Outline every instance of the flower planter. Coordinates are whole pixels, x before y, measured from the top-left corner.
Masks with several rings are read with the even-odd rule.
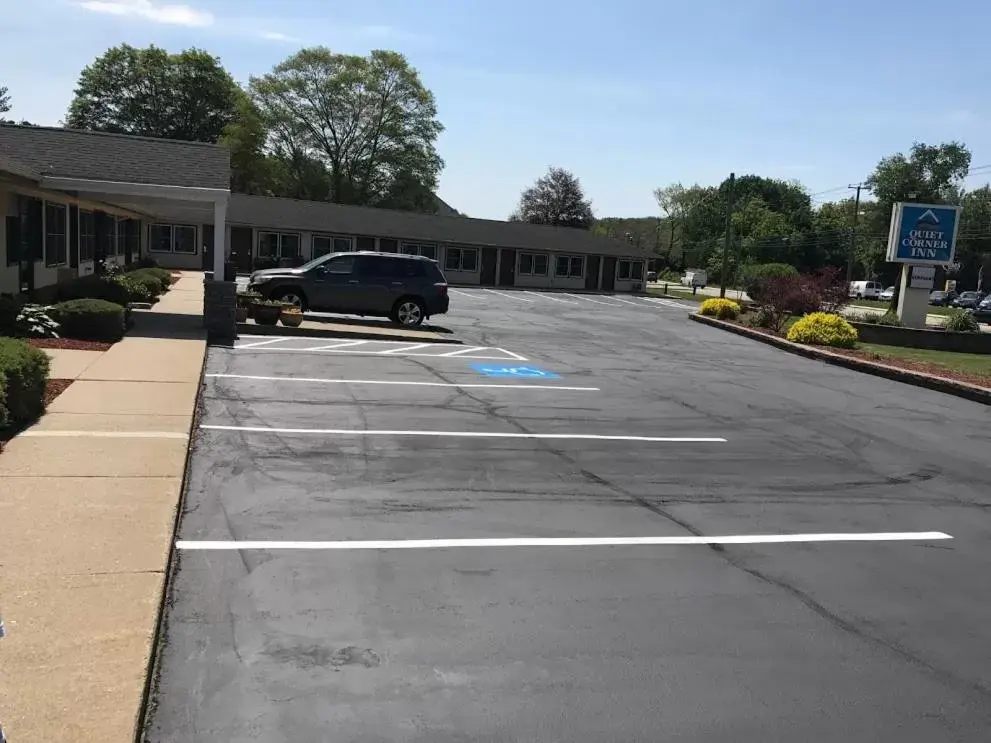
[[[271,306],[256,304],[253,310],[253,319],[259,325],[273,326],[278,323],[282,310],[281,306]]]
[[[303,314],[300,312],[291,312],[283,311],[280,316],[280,321],[283,326],[292,327],[299,327],[303,319]]]
[[[236,322],[243,323],[247,321],[249,314],[249,310],[247,306],[240,306],[236,308]]]

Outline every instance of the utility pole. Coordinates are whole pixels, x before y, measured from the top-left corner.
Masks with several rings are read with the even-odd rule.
[[[866,186],[862,183],[847,185],[851,189],[856,189],[855,203],[852,221],[852,226],[847,267],[847,286],[852,281],[853,265],[854,261],[857,237],[857,230],[859,215],[859,207],[861,190]]]
[[[726,199],[726,216],[724,246],[720,286],[720,297],[725,299],[728,271],[728,264],[729,254],[732,242],[732,225],[731,221],[733,209],[734,192],[735,184],[735,173],[731,173],[729,177],[728,191]]]

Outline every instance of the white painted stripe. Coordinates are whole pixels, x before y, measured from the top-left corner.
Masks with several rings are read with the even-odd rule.
[[[453,388],[508,389],[576,391],[601,391],[598,387],[562,386],[556,385],[500,384],[466,383],[465,384],[436,382],[347,379],[335,379],[292,377],[264,376],[229,374],[218,374],[203,375],[208,378],[233,379],[280,382],[338,384],[369,385],[391,385]]]
[[[544,292],[540,292],[526,291],[527,294],[533,294],[545,299],[562,303],[573,305],[578,303],[565,300],[561,299],[558,297],[553,296],[549,293]]]
[[[608,298],[630,305],[639,306],[637,303],[631,300],[614,296]]]
[[[437,355],[444,358],[454,357],[479,351],[485,350],[489,347],[467,347],[454,351]]]
[[[198,540],[177,540],[176,548],[182,550],[378,550],[483,547],[551,547],[606,546],[766,544],[839,542],[924,541],[954,539],[951,535],[941,532],[894,532],[890,533],[856,533],[702,536],[541,538],[536,537],[443,539],[397,540],[292,541],[258,541],[242,540],[220,541]]]
[[[621,435],[573,434],[551,434],[529,433],[431,431],[411,430],[316,429],[284,428],[241,426],[209,425],[201,425],[200,429],[237,432],[312,435],[390,436],[497,438],[522,439],[587,440],[652,442],[669,443],[726,443],[727,439],[716,437],[656,437]]]
[[[608,306],[615,306],[613,304],[596,299],[581,295],[568,293],[565,293],[566,295],[591,302]]]
[[[319,346],[303,348],[298,350],[320,351],[331,350],[335,350],[343,348],[350,348],[360,345],[364,345],[370,342],[369,340],[355,340],[351,341],[345,341]]]
[[[532,303],[534,300],[523,297],[515,296],[510,293],[501,292],[491,289],[487,289],[488,292],[501,296],[525,302]]]
[[[240,345],[237,347],[243,349],[247,348],[260,347],[279,342],[286,339],[286,337],[280,337],[270,338],[264,341]]]
[[[483,298],[478,296],[454,289],[449,289],[450,293],[456,294],[467,297],[474,300],[480,300]]]
[[[426,343],[423,343],[415,345],[395,348],[381,352],[385,355],[392,354],[397,354],[405,352],[417,350],[431,346],[434,344]]]
[[[294,353],[312,352],[330,354],[338,353],[343,354],[386,356],[383,351],[376,351],[341,349],[286,348],[273,348],[267,347],[256,350],[260,353],[271,352]],[[505,361],[510,360],[527,361],[527,358],[504,349],[492,348],[492,350],[502,352],[505,356],[481,355],[463,355],[455,358],[455,360],[462,359],[487,360]],[[407,353],[402,355],[396,354],[390,358],[403,358],[412,357],[438,359],[447,359],[452,357],[428,353]],[[235,351],[241,350],[237,347],[233,347]]]
[[[62,437],[73,438],[77,437],[108,438],[137,438],[142,439],[153,438],[176,439],[187,439],[189,434],[178,432],[144,431],[84,431],[62,430],[29,430],[19,434],[19,437],[56,438]]]

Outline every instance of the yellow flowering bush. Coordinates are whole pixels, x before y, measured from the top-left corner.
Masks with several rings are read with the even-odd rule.
[[[852,348],[858,340],[857,330],[841,316],[822,312],[815,312],[804,316],[792,325],[787,334],[787,339],[793,342],[814,345],[828,346],[842,348]]]
[[[741,308],[739,304],[733,301],[723,298],[714,298],[705,300],[701,305],[700,310],[701,315],[716,317],[718,319],[727,320],[733,320],[737,318],[741,312]]]

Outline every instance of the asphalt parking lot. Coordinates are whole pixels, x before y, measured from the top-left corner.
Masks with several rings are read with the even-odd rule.
[[[425,743],[472,741],[977,741],[991,739],[991,605],[986,592],[991,568],[991,418],[985,406],[810,361],[687,320],[688,304],[645,299],[464,289],[452,292],[452,314],[432,319],[461,336],[465,346],[242,338],[235,348],[211,348],[180,533],[180,545],[146,731],[147,741],[413,741]]]

